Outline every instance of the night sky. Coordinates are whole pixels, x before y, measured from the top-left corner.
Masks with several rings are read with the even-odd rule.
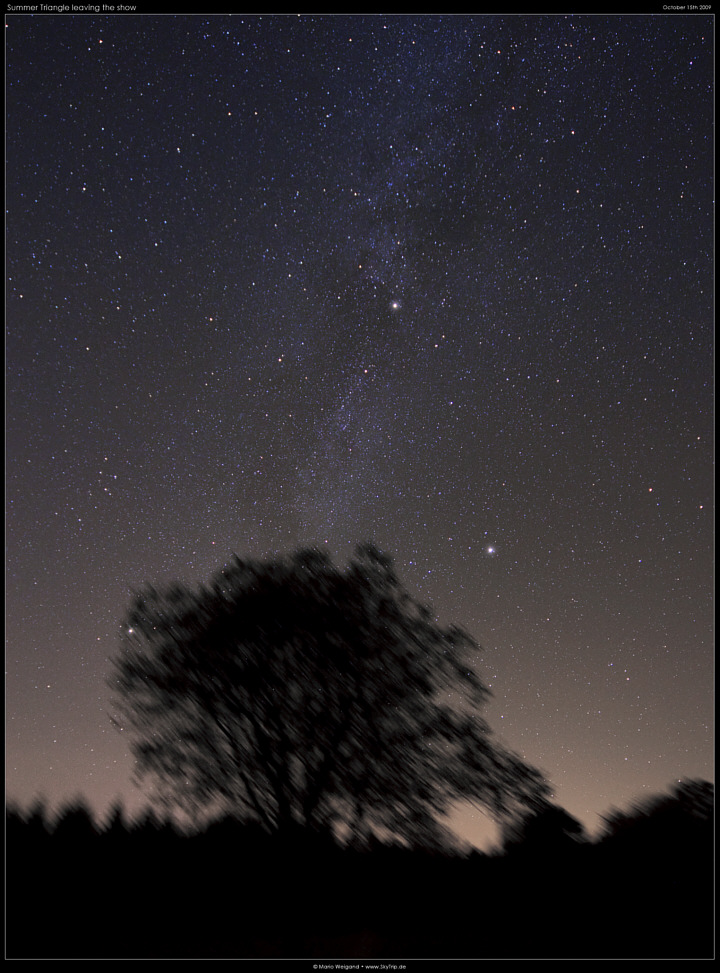
[[[117,796],[140,808],[127,742],[110,721],[109,663],[132,588],[175,579],[202,583],[233,554],[264,556],[317,544],[344,565],[357,542],[369,539],[393,556],[407,589],[479,641],[477,670],[495,693],[485,715],[500,738],[547,774],[560,804],[595,832],[602,814],[691,776],[713,780],[713,326],[713,17],[699,16],[9,16],[6,125],[7,795],[25,805],[41,794],[53,805],[81,794],[102,813]],[[473,841],[487,831],[482,815],[467,809],[455,823]]]

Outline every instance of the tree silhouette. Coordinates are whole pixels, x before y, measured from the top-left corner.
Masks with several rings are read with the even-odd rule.
[[[674,850],[680,857],[684,856],[687,844],[706,843],[712,834],[714,819],[714,785],[708,781],[691,779],[677,782],[668,793],[654,795],[642,802],[634,802],[628,811],[613,809],[604,818],[603,840],[607,843],[614,843],[653,853],[660,847],[665,855]]]
[[[113,838],[120,835],[126,835],[128,828],[125,810],[122,801],[118,800],[112,804],[102,830],[103,835]]]
[[[305,828],[353,837],[396,836],[413,845],[439,845],[445,838],[440,819],[453,802],[465,798],[482,802],[499,817],[542,802],[550,791],[540,773],[495,742],[478,712],[490,694],[471,666],[479,646],[459,627],[444,628],[401,586],[390,559],[370,545],[362,545],[343,572],[323,553],[306,549],[271,561],[234,559],[205,585],[193,590],[177,583],[161,591],[149,586],[135,595],[122,627],[122,639],[110,681],[119,714],[117,724],[130,734],[140,778],[153,774],[163,800],[192,814],[209,809],[230,811],[273,832]]]
[[[507,853],[549,857],[569,852],[578,844],[588,841],[583,825],[563,808],[551,803],[547,803],[508,821],[503,830],[503,849]]]
[[[658,956],[712,958],[714,946],[714,786],[705,780],[688,780],[674,783],[669,792],[634,802],[626,811],[612,810],[604,819],[604,830],[597,844],[600,883],[615,915],[632,915],[636,955],[649,956],[647,944],[652,944]],[[624,955],[634,955],[624,948]]]
[[[96,834],[98,830],[91,811],[84,800],[79,797],[72,802],[61,807],[57,814],[54,826],[54,835],[60,840],[67,843],[82,841],[87,841]]]

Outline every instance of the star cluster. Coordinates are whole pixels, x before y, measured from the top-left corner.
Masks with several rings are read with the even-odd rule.
[[[711,776],[711,644],[713,23],[705,16],[197,16],[10,16],[7,29],[8,791],[23,798],[83,792],[99,805],[130,789],[131,760],[105,715],[107,663],[131,586],[172,577],[201,581],[233,552],[261,554],[317,543],[343,561],[355,542],[369,537],[396,557],[402,578],[446,619],[464,625],[485,648],[477,669],[494,688],[489,720],[507,742],[549,773],[560,802],[592,827],[598,813],[680,776]]]

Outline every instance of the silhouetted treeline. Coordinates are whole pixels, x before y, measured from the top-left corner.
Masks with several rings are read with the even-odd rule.
[[[608,814],[602,835],[590,842],[571,816],[553,805],[507,829],[503,849],[493,854],[419,851],[372,841],[363,849],[341,847],[328,838],[298,830],[270,836],[258,827],[227,817],[190,836],[151,815],[130,823],[118,807],[101,828],[81,803],[67,808],[55,819],[38,806],[26,813],[11,809],[7,815],[7,958],[360,958],[712,958],[714,946],[713,787],[705,781],[691,781],[627,811]]]

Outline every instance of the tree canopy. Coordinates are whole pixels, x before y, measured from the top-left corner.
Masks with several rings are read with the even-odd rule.
[[[668,848],[669,844],[680,845],[685,841],[700,839],[706,834],[712,834],[714,822],[714,784],[705,780],[692,778],[677,781],[672,786],[669,793],[656,794],[642,801],[634,802],[628,810],[612,809],[604,818],[603,841],[619,843],[631,842],[636,848],[656,844]]]
[[[530,809],[524,814],[520,814],[506,822],[503,832],[503,851],[507,853],[549,857],[561,855],[570,851],[578,844],[588,841],[583,825],[563,808],[548,802]]]
[[[443,842],[442,815],[458,800],[478,801],[499,818],[544,803],[550,791],[541,774],[496,742],[479,712],[490,694],[473,667],[480,648],[463,629],[439,626],[430,610],[408,594],[399,581],[390,558],[370,545],[361,545],[344,571],[324,553],[309,549],[264,561],[236,557],[206,584],[195,588],[176,583],[161,590],[148,586],[134,595],[125,619],[111,678],[120,727],[130,735],[139,778],[153,774],[164,800],[191,813],[210,808],[233,812],[274,832],[298,826],[362,839],[374,833],[425,846]]]

